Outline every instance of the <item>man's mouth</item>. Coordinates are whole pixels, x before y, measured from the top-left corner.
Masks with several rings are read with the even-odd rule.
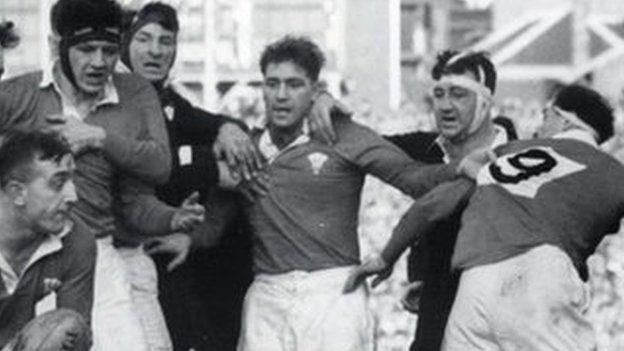
[[[103,72],[93,72],[91,73],[87,73],[86,76],[89,80],[93,81],[97,81],[99,82],[106,79],[106,74]]]
[[[151,69],[161,69],[162,67],[162,65],[160,63],[156,62],[146,62],[142,65],[146,68]]]
[[[291,108],[285,107],[274,107],[273,110],[275,113],[280,114],[287,114],[291,112],[292,110]]]

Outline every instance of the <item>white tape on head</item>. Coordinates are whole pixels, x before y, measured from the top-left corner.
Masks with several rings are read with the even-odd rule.
[[[489,113],[492,102],[492,91],[483,84],[465,75],[459,75],[455,74],[453,75],[446,75],[441,77],[435,84],[433,89],[447,87],[457,86],[471,91],[476,93],[476,106],[473,119],[468,131],[468,134],[472,134],[482,125]]]
[[[439,78],[441,79],[435,82],[434,88],[447,85],[461,87],[469,90],[474,92],[479,95],[483,96],[485,98],[492,98],[492,91],[487,87],[483,84],[474,80],[465,75],[446,75]]]

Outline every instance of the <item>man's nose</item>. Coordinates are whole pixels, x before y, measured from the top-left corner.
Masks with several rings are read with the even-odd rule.
[[[280,84],[277,90],[277,98],[280,99],[284,99],[288,98],[288,93],[287,88],[285,84]]]
[[[65,184],[64,191],[64,198],[66,203],[75,203],[78,199],[76,190],[75,185],[73,181],[69,181]]]
[[[162,54],[162,50],[160,44],[156,41],[151,41],[149,45],[148,50],[149,54],[153,56],[159,56]]]
[[[96,50],[96,51],[94,54],[93,59],[91,62],[92,65],[96,67],[100,67],[105,66],[105,63],[104,54],[103,50]]]

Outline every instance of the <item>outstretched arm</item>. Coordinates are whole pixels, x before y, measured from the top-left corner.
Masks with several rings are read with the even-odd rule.
[[[372,286],[374,287],[390,276],[392,272],[393,266],[403,252],[413,243],[421,240],[424,236],[429,234],[435,225],[441,221],[451,216],[458,211],[463,211],[475,188],[474,182],[463,177],[452,182],[444,183],[432,190],[424,196],[416,200],[394,229],[391,237],[380,254],[367,260],[353,270],[348,278],[343,290],[346,293],[354,291],[367,277],[375,275]]]

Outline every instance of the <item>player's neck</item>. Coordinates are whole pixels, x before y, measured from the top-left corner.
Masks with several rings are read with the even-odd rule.
[[[23,269],[33,254],[42,242],[43,236],[39,235],[29,228],[18,224],[18,221],[5,218],[0,218],[0,252],[5,261],[8,263],[16,274],[20,275]]]
[[[450,160],[459,160],[467,155],[476,149],[492,145],[493,142],[496,136],[496,132],[491,122],[487,120],[483,125],[473,133],[461,140],[455,142],[451,141],[445,143],[445,149]]]
[[[73,85],[60,68],[59,64],[54,66],[53,73],[54,79],[65,98],[80,111],[87,111],[99,101],[103,93],[95,94],[88,94],[81,91]]]
[[[268,130],[272,141],[275,146],[280,150],[286,147],[296,140],[303,132],[303,122],[291,128],[282,128],[276,127],[270,124],[268,126]]]

